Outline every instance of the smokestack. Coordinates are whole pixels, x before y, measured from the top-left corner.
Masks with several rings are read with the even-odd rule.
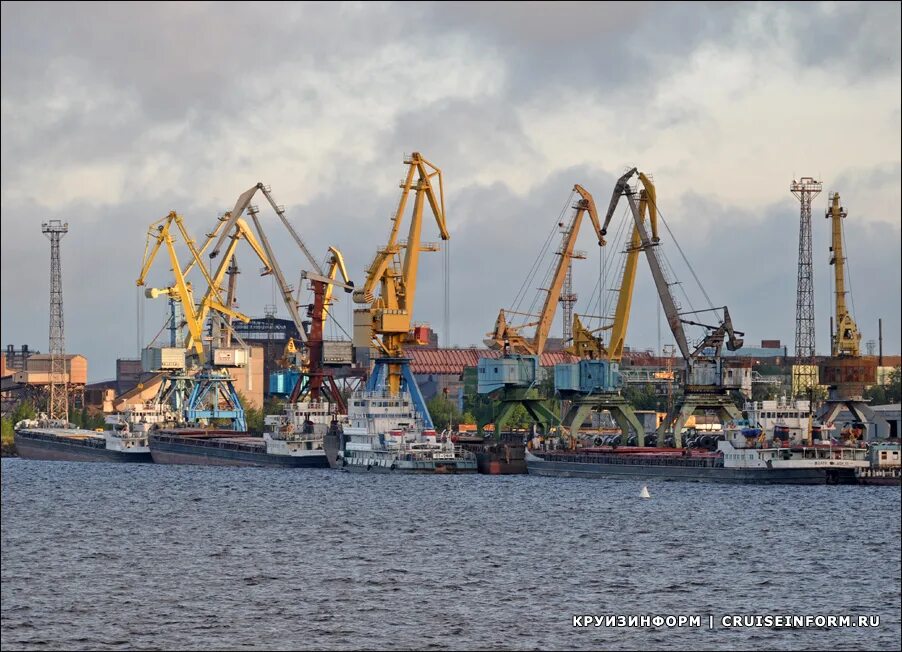
[[[879,347],[878,351],[879,353],[878,362],[878,366],[883,366],[883,349],[882,326],[882,318],[878,318],[878,331]]]

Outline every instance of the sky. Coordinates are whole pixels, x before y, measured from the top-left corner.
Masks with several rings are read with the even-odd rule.
[[[617,177],[633,165],[653,176],[667,227],[661,239],[685,308],[726,305],[749,345],[777,338],[794,351],[799,203],[788,190],[793,179],[811,175],[824,183],[811,208],[817,351],[828,354],[832,269],[828,266],[829,224],[824,218],[829,192],[839,192],[848,214],[845,229],[852,305],[864,342],[877,339],[877,318],[883,318],[884,353],[900,353],[900,210],[902,175],[900,164],[900,3],[335,3],[2,3],[2,182],[0,186],[0,344],[48,350],[49,248],[40,223],[59,218],[70,226],[61,246],[67,350],[88,356],[90,381],[114,377],[117,357],[134,357],[164,324],[165,300],[144,299],[136,286],[149,225],[176,209],[199,241],[244,190],[265,182],[309,247],[323,259],[330,244],[340,247],[357,284],[390,229],[407,152],[418,151],[443,170],[449,243],[450,330],[444,333],[443,253],[422,255],[413,320],[433,324],[443,345],[480,345],[501,308],[510,308],[552,229],[569,220],[572,185],[583,184],[604,212]],[[587,259],[573,262],[577,313],[609,314],[616,278],[619,252],[614,240],[600,250],[587,222],[578,242]],[[626,345],[643,350],[669,342],[648,268],[640,263]],[[272,280],[258,277],[253,253],[245,247],[238,252],[240,310],[255,317],[277,300]],[[295,285],[308,264],[271,211],[262,218],[283,270]],[[147,280],[156,287],[170,284],[169,262],[161,254]],[[559,241],[554,241],[527,293],[534,297]],[[349,332],[351,303],[344,296],[334,312]],[[422,239],[438,240],[437,226],[427,214]],[[622,205],[612,221],[612,235],[627,218]],[[591,305],[600,285],[606,312]]]

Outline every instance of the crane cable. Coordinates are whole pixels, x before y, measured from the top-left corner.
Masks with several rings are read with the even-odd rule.
[[[857,328],[857,322],[855,319],[855,313],[854,294],[852,290],[851,267],[847,264],[848,258],[846,252],[848,251],[844,225],[844,219],[840,219],[841,234],[843,251],[843,265],[847,279],[848,287],[845,294],[848,294],[852,309],[852,318],[855,322]],[[840,327],[837,323],[837,329]]]
[[[619,261],[618,272],[621,279],[626,263],[626,251],[620,253],[625,254],[619,257],[613,256],[609,258],[605,256],[605,249],[619,250],[623,245],[625,233],[629,230],[626,226],[630,221],[621,219],[617,221],[617,229],[606,247],[602,247],[599,262],[599,275],[592,291],[593,301],[587,308],[589,318],[601,320],[600,326],[604,325],[604,320],[608,315],[611,299],[611,294],[603,292],[613,270],[614,261]],[[596,310],[600,313],[596,316],[591,314]],[[597,291],[597,302],[595,297]]]
[[[547,254],[547,251],[554,236],[572,199],[574,192],[572,189],[560,212],[557,220],[552,227],[521,286],[509,310],[514,311],[518,311],[527,294],[527,288],[535,276],[542,261]]]
[[[450,240],[445,240],[443,249],[444,263],[443,269],[444,279],[444,313],[443,334],[445,346],[451,347],[450,322],[451,311],[450,290],[451,268],[450,245]]]
[[[704,296],[711,311],[715,310],[713,304],[704,287],[701,283],[696,273],[671,230],[662,212],[656,203],[649,196],[649,201],[653,204],[659,218],[660,218],[672,240],[690,271],[697,284]]]
[[[538,314],[539,307],[539,303],[544,301],[543,292],[550,292],[550,285],[559,265],[564,264],[563,257],[564,238],[569,237],[576,225],[576,219],[580,209],[573,207],[574,212],[565,231],[561,232],[560,229],[563,228],[565,214],[574,196],[575,190],[571,190],[567,203],[563,206],[557,222],[557,229],[553,228],[549,241],[553,238],[555,231],[562,234],[560,249],[558,253],[561,257],[561,262],[552,257],[541,283],[533,297],[533,300],[527,312],[531,315]],[[572,259],[565,264],[569,265],[572,263]]]

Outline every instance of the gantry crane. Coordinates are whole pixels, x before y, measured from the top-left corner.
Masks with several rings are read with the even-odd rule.
[[[197,248],[185,230],[180,217],[174,212],[157,226],[156,243],[150,251],[145,250],[145,258],[138,284],[143,286],[145,277],[160,247],[166,244],[172,262],[175,282],[171,288],[146,290],[147,297],[166,296],[177,298],[183,307],[188,332],[184,346],[196,355],[203,368],[193,378],[193,387],[183,379],[188,374],[170,374],[169,379],[179,382],[177,394],[191,393],[187,400],[176,398],[176,402],[185,402],[184,412],[188,420],[222,418],[226,412],[236,428],[244,428],[243,411],[239,404],[228,372],[218,371],[214,367],[241,365],[239,353],[224,350],[220,356],[214,347],[230,342],[230,324],[225,322],[226,335],[209,348],[210,360],[206,359],[202,341],[202,332],[207,319],[215,314],[215,319],[236,318],[248,323],[250,318],[232,308],[236,268],[234,257],[239,240],[246,239],[263,265],[262,274],[272,274],[276,279],[288,310],[303,343],[307,341],[307,332],[299,311],[299,305],[280,268],[258,217],[258,209],[250,203],[257,191],[263,193],[317,272],[321,273],[320,267],[285,216],[283,207],[276,204],[267,186],[259,183],[240,195],[233,210],[223,216],[201,249]],[[173,222],[177,225],[192,255],[192,262],[183,271],[178,263],[171,232]],[[200,301],[195,305],[192,287],[184,277],[196,263],[206,282],[206,289]],[[216,243],[209,255],[210,259],[220,257],[216,272],[208,273],[200,257],[216,238]],[[221,283],[229,273],[229,291],[224,303]],[[252,219],[257,236],[242,216],[245,210]],[[306,359],[310,356],[305,347],[299,357]],[[218,410],[216,406],[225,406],[226,410]],[[165,392],[173,393],[170,385]]]
[[[136,283],[139,287],[145,285],[147,275],[160,248],[166,246],[175,280],[173,286],[164,289],[148,288],[144,294],[149,298],[164,296],[181,305],[188,334],[184,347],[197,357],[191,366],[203,365],[199,372],[189,371],[187,360],[185,366],[168,370],[164,375],[160,388],[153,402],[158,408],[169,406],[178,421],[196,422],[222,418],[231,420],[236,430],[246,429],[243,410],[233,386],[230,374],[214,370],[207,363],[202,341],[202,333],[206,319],[211,310],[219,314],[248,321],[248,317],[230,308],[231,297],[223,303],[220,285],[235,249],[232,245],[228,260],[223,261],[224,267],[211,276],[204,266],[201,255],[225,223],[222,218],[199,250],[185,228],[182,217],[172,210],[167,217],[151,225],[141,271]],[[193,289],[186,276],[196,264],[207,283],[207,290],[200,304],[195,305]],[[172,229],[174,223],[192,255],[192,259],[183,269],[176,253]],[[242,237],[253,237],[240,221],[235,227],[232,244]]]
[[[685,363],[684,393],[681,401],[668,413],[657,432],[657,446],[664,447],[666,431],[672,427],[675,446],[680,447],[682,443],[681,430],[689,416],[699,411],[712,410],[724,421],[742,418],[728,394],[728,390],[739,385],[724,377],[721,356],[723,344],[732,352],[742,347],[741,332],[734,330],[728,309],[724,307],[720,308],[723,314],[718,325],[712,326],[684,319],[678,308],[658,255],[658,242],[649,236],[635,192],[629,184],[631,177],[639,172],[633,167],[617,181],[602,230],[605,235],[620,198],[626,196],[642,248],[645,253],[668,323]],[[698,325],[707,329],[707,334],[695,348],[691,350],[683,324]],[[644,175],[639,175],[649,207],[657,204],[654,184]]]
[[[573,190],[580,197],[573,206],[574,212],[568,227],[565,231],[559,255],[549,287],[543,289],[547,294],[536,320],[516,327],[508,323],[506,311],[502,309],[497,317],[494,329],[486,342],[494,348],[502,350],[503,356],[497,359],[484,358],[479,361],[477,371],[478,393],[488,395],[501,403],[494,420],[495,436],[500,437],[501,431],[516,405],[523,405],[532,418],[547,432],[558,423],[558,418],[544,405],[549,397],[541,396],[537,388],[540,378],[540,361],[555,314],[568,268],[575,255],[575,246],[584,216],[588,215],[592,222],[600,247],[605,244],[593,197],[581,185],[575,184]],[[522,334],[520,330],[535,325],[535,330],[531,338]]]
[[[583,325],[578,315],[574,315],[572,331],[574,339],[567,351],[581,358],[580,362],[555,365],[555,391],[570,402],[569,407],[561,420],[561,425],[569,436],[571,445],[575,443],[574,432],[579,430],[586,417],[593,411],[607,410],[620,428],[625,444],[632,428],[639,446],[644,446],[644,430],[632,407],[621,394],[622,380],[619,371],[629,319],[639,254],[642,249],[638,226],[634,225],[625,253],[626,257],[614,316],[611,325],[597,330],[611,330],[608,345]],[[639,178],[644,187],[640,193],[639,208],[640,220],[644,225],[647,215],[651,228],[651,243],[659,242],[654,184],[641,172]],[[618,202],[612,200],[600,232],[605,235]]]
[[[374,348],[378,353],[373,370],[367,382],[367,391],[385,390],[392,396],[397,396],[406,387],[417,411],[422,415],[427,428],[434,427],[424,400],[413,377],[403,350],[404,344],[422,344],[421,335],[413,326],[412,319],[416,291],[419,255],[421,251],[436,251],[440,247],[433,243],[421,243],[421,237],[424,203],[428,201],[443,241],[450,238],[446,225],[442,175],[441,170],[415,151],[403,161],[408,167],[406,176],[400,185],[402,191],[397,209],[392,219],[392,226],[387,244],[379,250],[368,268],[363,286],[353,292],[353,300],[359,304],[369,304],[367,308],[355,310],[354,345]],[[399,240],[399,234],[409,196],[412,190],[415,194],[407,241]]]
[[[335,247],[329,247],[328,269],[325,275],[308,271],[302,272],[302,278],[310,281],[314,299],[308,307],[310,326],[307,338],[307,357],[296,364],[299,374],[289,396],[289,403],[293,404],[309,400],[319,400],[324,397],[330,402],[334,410],[340,414],[345,414],[347,409],[338,387],[331,372],[326,369],[324,357],[323,328],[333,302],[333,289],[337,286],[349,293],[353,291],[354,285],[349,276],[341,252]],[[343,282],[335,280],[340,273]],[[293,342],[289,340],[289,346],[293,348]]]
[[[831,334],[831,357],[819,363],[819,383],[829,387],[828,398],[818,414],[818,421],[830,425],[844,406],[863,424],[886,420],[871,409],[862,396],[867,385],[873,385],[876,381],[876,359],[860,357],[861,335],[854,319],[848,309],[846,301],[846,277],[843,235],[843,221],[848,214],[842,206],[839,193],[830,193],[830,206],[826,212],[826,218],[831,220],[831,232],[830,263],[834,268],[835,314],[835,329]]]
[[[168,253],[175,281],[173,285],[164,289],[148,288],[144,293],[149,299],[164,295],[181,304],[189,337],[186,348],[193,348],[198,356],[203,357],[201,338],[203,325],[206,315],[201,316],[194,303],[192,285],[187,280],[187,275],[195,265],[201,270],[209,289],[205,303],[207,312],[212,307],[224,313],[247,320],[248,318],[233,311],[223,303],[220,288],[205,268],[201,256],[216,234],[220,231],[224,221],[220,220],[213,232],[209,234],[203,247],[199,249],[184,227],[183,218],[173,210],[164,218],[150,225],[141,271],[135,285],[141,287],[145,285],[147,275],[160,249],[165,246]],[[188,264],[182,269],[175,247],[175,240],[172,230],[172,224],[176,226],[192,256]]]

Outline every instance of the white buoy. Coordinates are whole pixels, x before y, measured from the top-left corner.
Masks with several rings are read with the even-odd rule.
[[[647,485],[644,485],[640,494],[641,499],[642,498],[650,498],[650,495],[648,490]]]

